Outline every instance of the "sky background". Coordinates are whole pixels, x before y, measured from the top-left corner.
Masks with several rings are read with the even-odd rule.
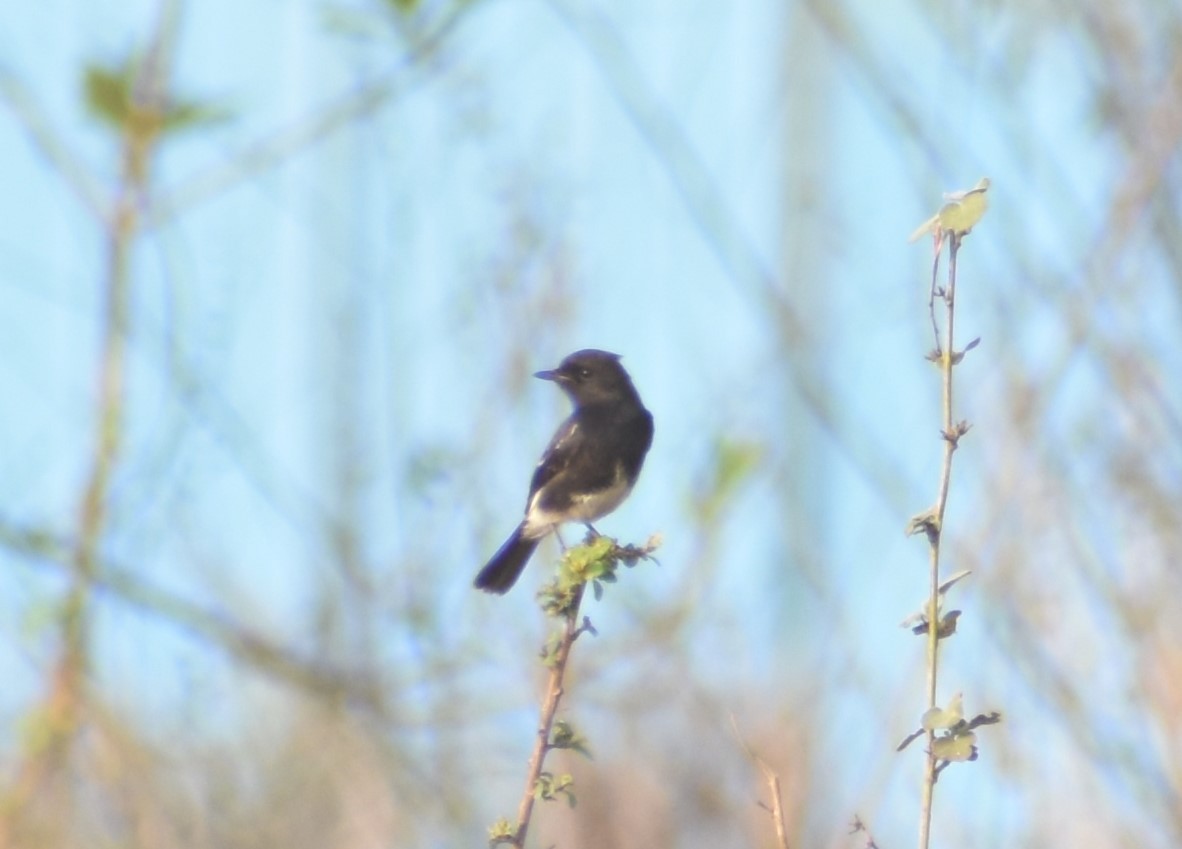
[[[656,440],[633,497],[599,529],[628,542],[663,534],[658,565],[639,565],[589,611],[602,636],[579,644],[569,702],[598,754],[579,782],[620,781],[675,811],[710,807],[662,786],[653,773],[709,773],[731,807],[666,845],[759,845],[761,781],[730,731],[731,715],[788,780],[799,843],[841,846],[856,811],[886,847],[913,839],[922,754],[891,751],[924,709],[922,644],[897,626],[925,596],[927,546],[902,530],[935,496],[941,457],[938,375],[928,363],[930,243],[906,238],[949,192],[990,176],[990,209],[959,254],[957,340],[982,339],[957,370],[956,417],[974,425],[955,458],[944,571],[975,569],[954,600],[966,613],[942,657],[941,700],[963,690],[968,711],[1003,710],[1007,722],[980,732],[981,762],[949,769],[937,787],[936,845],[1177,845],[1177,696],[1154,688],[1182,669],[1169,645],[1179,461],[1179,124],[1181,14],[1172,4],[842,3],[509,2],[396,4],[208,1],[177,4],[167,63],[175,96],[213,106],[222,118],[165,137],[157,151],[128,274],[130,311],[120,451],[108,491],[88,636],[89,691],[155,752],[178,733],[196,750],[242,747],[241,776],[306,724],[303,686],[227,636],[250,634],[311,669],[334,669],[383,693],[374,735],[431,788],[464,786],[464,805],[428,795],[407,845],[475,845],[488,821],[513,806],[536,710],[536,650],[545,626],[531,599],[557,550],[544,547],[513,594],[495,599],[471,591],[472,576],[519,519],[531,467],[567,407],[560,393],[528,376],[583,346],[618,351],[656,421]],[[86,106],[84,69],[116,66],[151,43],[162,9],[156,2],[42,2],[0,12],[1,293],[0,556],[0,754],[14,777],[32,756],[27,727],[53,689],[70,561],[29,543],[29,532],[76,545],[80,498],[94,454],[108,244],[102,218],[120,182],[120,138]],[[733,482],[719,484],[726,456],[748,460]]]

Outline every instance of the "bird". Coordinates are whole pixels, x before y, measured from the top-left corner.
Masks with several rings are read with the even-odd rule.
[[[542,538],[565,522],[582,522],[594,533],[591,523],[617,509],[632,491],[654,437],[653,415],[645,408],[618,354],[585,348],[568,355],[556,368],[537,372],[534,377],[556,383],[569,398],[573,409],[568,418],[560,425],[542,455],[532,476],[523,520],[475,577],[474,586],[489,593],[504,594],[514,585]]]

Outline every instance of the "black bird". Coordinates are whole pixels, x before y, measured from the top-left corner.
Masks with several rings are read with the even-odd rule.
[[[531,482],[523,521],[478,574],[473,584],[484,591],[502,594],[511,589],[542,538],[562,523],[578,521],[587,524],[615,510],[626,498],[636,482],[653,438],[653,421],[616,354],[588,348],[568,355],[556,369],[537,372],[535,377],[556,382],[572,401],[573,412],[560,426],[539,461]]]

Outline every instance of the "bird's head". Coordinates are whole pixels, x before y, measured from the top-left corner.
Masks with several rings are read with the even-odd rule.
[[[604,401],[635,397],[636,393],[629,376],[620,363],[620,355],[596,349],[584,349],[571,354],[564,359],[557,368],[536,372],[535,377],[557,383],[571,399],[576,407]]]

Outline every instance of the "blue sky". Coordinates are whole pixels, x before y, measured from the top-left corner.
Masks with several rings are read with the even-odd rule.
[[[757,474],[725,515],[719,568],[703,587],[695,656],[719,689],[808,670],[825,680],[821,745],[834,753],[830,815],[837,821],[868,803],[895,843],[912,828],[918,754],[865,778],[861,763],[882,764],[918,694],[920,651],[895,626],[923,597],[926,550],[900,530],[934,493],[939,459],[936,382],[921,356],[930,346],[926,306],[929,247],[905,239],[948,191],[990,175],[992,208],[961,254],[960,339],[985,339],[960,371],[959,414],[977,425],[958,461],[949,522],[970,526],[1003,439],[990,419],[1010,368],[1038,373],[1069,346],[1052,287],[1077,280],[1120,172],[1119,145],[1098,126],[1088,102],[1102,68],[1067,26],[1028,32],[1028,18],[1005,8],[946,8],[937,32],[920,4],[889,3],[848,11],[860,38],[843,42],[808,7],[776,4],[610,4],[594,14],[568,3],[481,4],[461,21],[431,69],[408,69],[399,43],[365,4],[205,2],[185,7],[175,64],[177,90],[231,109],[233,120],[177,139],[157,163],[161,187],[216,185],[220,167],[376,79],[394,79],[397,93],[380,108],[194,204],[137,248],[127,445],[113,492],[114,522],[103,552],[172,591],[230,608],[264,631],[301,646],[331,570],[329,542],[311,528],[345,510],[323,486],[340,451],[353,450],[362,477],[356,504],[367,563],[438,582],[428,595],[458,648],[477,640],[473,623],[507,616],[530,622],[529,593],[489,600],[469,592],[471,574],[518,518],[529,468],[565,409],[556,392],[523,376],[585,345],[619,351],[658,422],[642,485],[602,530],[634,541],[663,532],[662,566],[627,576],[629,604],[594,611],[604,633],[625,631],[646,603],[679,586],[679,564],[693,563],[697,539],[687,504],[705,474],[716,434],[764,446],[767,466],[807,496],[796,520],[785,518],[777,474]],[[55,168],[33,146],[10,96],[0,133],[3,286],[1,391],[10,410],[3,429],[4,520],[69,532],[90,443],[102,244],[93,222]],[[79,87],[84,62],[117,60],[147,37],[153,4],[46,2],[3,12],[0,66],[104,192],[115,175],[112,138],[86,114]],[[99,675],[143,696],[133,700],[170,723],[236,679],[232,665],[150,616],[112,604],[102,607]],[[41,619],[55,579],[7,554],[4,617],[5,717],[19,717],[36,693],[53,640]],[[1022,718],[994,733],[1055,739],[1054,723],[1007,667],[1004,646],[970,613],[950,655],[949,686]],[[1004,772],[964,769],[940,785],[950,833],[986,822],[996,846],[1024,833],[1026,810],[1005,787]],[[789,368],[769,303],[769,280],[800,317],[808,362],[797,364],[831,418],[824,422]],[[1059,386],[1065,419],[1104,387],[1087,363]],[[528,625],[489,640],[487,676],[537,638]],[[325,29],[331,7],[371,31],[358,39]],[[852,638],[835,646],[822,639],[837,603]],[[248,700],[203,714],[212,732],[229,726]],[[373,579],[388,592],[408,579],[377,570]],[[802,561],[812,557],[825,569],[823,594]],[[1148,319],[1166,329],[1178,316],[1168,305]],[[418,649],[395,642],[385,648],[395,659]],[[1114,336],[1133,323],[1115,306]],[[424,468],[428,485],[408,485],[409,471]],[[527,729],[530,704],[508,721]],[[348,421],[355,443],[333,441]]]

